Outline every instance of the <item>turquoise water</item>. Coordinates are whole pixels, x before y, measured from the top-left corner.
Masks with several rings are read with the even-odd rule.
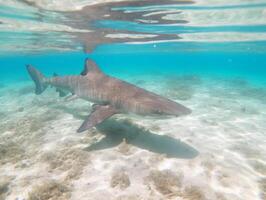
[[[124,45],[111,45],[99,47],[93,54],[85,54],[81,52],[77,53],[51,53],[39,55],[9,56],[1,58],[1,78],[2,82],[9,81],[15,82],[20,81],[25,81],[30,80],[25,69],[25,64],[31,64],[38,67],[43,73],[52,75],[55,72],[63,75],[72,74],[79,74],[83,68],[85,58],[89,57],[95,60],[107,74],[120,76],[124,74],[137,74],[144,75],[148,73],[177,74],[175,75],[192,74],[205,77],[215,78],[242,79],[256,85],[265,86],[266,82],[265,76],[266,72],[265,68],[266,64],[265,54],[262,52],[258,53],[250,52],[225,52],[219,51],[215,52],[205,51],[200,52],[200,48],[215,48],[218,44],[208,44],[209,45],[200,44],[197,48],[196,52],[161,52],[152,52],[146,45],[146,52],[140,52],[136,55],[133,51],[143,51],[145,47],[141,46],[137,47],[128,47]],[[175,44],[162,45],[158,47],[165,50],[174,48]],[[177,47],[178,49],[185,45],[187,49],[190,44],[184,44]],[[194,44],[191,48],[196,48]],[[123,53],[119,53],[120,49]],[[227,45],[225,44],[219,44],[220,45]]]
[[[0,1],[0,199],[14,200],[31,199],[107,199],[132,199],[233,200],[262,200],[266,198],[266,145],[266,5],[264,1],[206,1],[196,0],[192,2],[144,1],[140,4],[125,1],[121,4],[116,2],[89,4],[93,1],[54,2],[48,1]],[[130,114],[120,114],[112,117],[99,126],[82,134],[77,134],[76,130],[92,110],[92,103],[81,99],[70,101],[65,97],[60,98],[54,87],[50,87],[41,95],[34,95],[34,85],[25,67],[28,63],[35,66],[46,76],[79,75],[83,69],[86,57],[94,60],[102,71],[108,75],[118,78],[177,102],[191,109],[192,114],[181,117],[169,117],[161,116],[153,117]]]

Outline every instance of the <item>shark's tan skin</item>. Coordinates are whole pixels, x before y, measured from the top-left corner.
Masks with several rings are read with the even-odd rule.
[[[28,64],[27,69],[36,86],[36,94],[41,94],[49,84],[59,89],[68,91],[72,93],[74,98],[81,98],[90,101],[94,103],[92,112],[90,114],[80,127],[77,132],[82,132],[95,126],[115,114],[122,113],[133,113],[141,115],[170,115],[179,116],[191,113],[191,110],[180,104],[171,100],[126,82],[104,74],[92,60],[87,59],[86,62],[85,67],[81,75],[73,76],[56,77],[46,78],[36,69]]]

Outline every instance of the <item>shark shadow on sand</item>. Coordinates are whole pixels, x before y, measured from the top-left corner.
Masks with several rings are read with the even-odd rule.
[[[93,151],[102,150],[115,147],[121,144],[125,140],[129,144],[137,147],[143,149],[156,153],[165,155],[169,158],[173,158],[190,159],[197,157],[199,153],[196,149],[189,145],[181,141],[166,135],[158,135],[148,130],[133,123],[126,119],[109,118],[102,123],[96,126],[97,130],[102,134],[106,136],[99,141],[85,148],[86,151]],[[52,104],[51,108],[60,110],[70,114],[75,118],[83,120],[86,116],[81,114],[75,109],[71,108],[67,106],[59,105],[53,106]]]
[[[143,149],[156,153],[165,155],[168,157],[176,158],[191,159],[196,157],[200,153],[196,149],[185,143],[168,136],[164,135],[158,135],[153,133],[126,120],[117,120],[112,118],[107,120],[103,123],[98,125],[97,128],[101,133],[105,135],[105,138],[87,147],[85,150],[89,151],[93,151],[105,149],[110,148],[117,146],[123,142],[125,139],[127,143],[137,147]]]

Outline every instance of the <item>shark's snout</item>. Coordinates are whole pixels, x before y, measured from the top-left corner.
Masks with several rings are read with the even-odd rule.
[[[163,113],[166,114],[175,116],[180,117],[178,116],[183,116],[188,115],[192,113],[192,110],[176,102],[175,102],[168,100],[167,99],[168,103],[166,103],[162,106],[165,108]]]
[[[184,107],[184,110],[183,110],[181,115],[188,115],[192,113],[192,110],[186,107]]]

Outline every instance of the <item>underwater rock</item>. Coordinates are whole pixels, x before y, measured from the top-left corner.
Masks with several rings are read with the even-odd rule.
[[[241,154],[247,158],[252,159],[260,158],[262,155],[262,154],[259,149],[256,149],[256,146],[252,146],[248,144],[247,144],[244,142],[239,142],[239,143],[229,148],[235,152],[237,152]]]
[[[4,128],[6,131],[10,131],[14,133],[16,133],[16,135],[23,135],[23,137],[26,137],[26,135],[32,138],[33,135],[36,139],[40,139],[38,134],[40,134],[40,132],[39,131],[37,135],[36,132],[47,126],[47,122],[54,121],[58,116],[58,111],[53,111],[49,110],[47,111],[43,113],[40,112],[28,113],[26,111],[24,116],[16,119],[15,121],[9,122],[6,123]],[[25,111],[24,108],[25,107],[21,107],[15,111],[19,112]]]
[[[29,194],[28,196],[28,200],[66,200],[70,199],[71,196],[69,188],[65,185],[60,183],[53,180],[49,180],[51,181],[46,181],[40,185],[35,186]]]
[[[182,193],[182,195],[181,196],[186,199],[193,200],[206,200],[206,199],[203,193],[200,189],[201,188],[199,188],[195,186],[189,186],[191,187],[186,187]]]
[[[1,83],[0,84],[0,89],[4,88],[5,86],[5,84]]]
[[[149,130],[154,131],[157,131],[155,132],[160,131],[161,131],[161,127],[155,124],[151,125],[149,128]]]
[[[119,186],[121,190],[122,189],[123,190],[130,186],[130,180],[128,175],[122,170],[117,170],[113,172],[111,180],[110,186],[113,187]]]
[[[225,194],[224,196],[222,192],[216,192],[215,195],[216,195],[216,199],[219,200],[227,200],[227,197],[226,199]],[[205,199],[206,199],[206,198],[205,197]]]
[[[173,84],[177,84],[194,85],[198,85],[202,84],[202,81],[200,77],[196,75],[182,75],[180,76],[172,75],[167,78],[167,80],[169,85]]]
[[[24,111],[24,107],[19,107],[18,110],[18,112],[23,112]]]
[[[166,86],[165,95],[170,98],[175,98],[179,100],[188,100],[192,98],[195,92],[194,89],[194,87],[199,85],[202,83],[201,79],[197,76],[189,75],[185,75],[183,76],[172,76],[167,78],[166,82]]]
[[[6,196],[7,191],[8,193],[9,188],[10,180],[1,178],[0,181],[0,200],[4,200]]]
[[[184,75],[183,78],[183,80],[189,82],[189,83],[194,85],[198,85],[202,84],[202,78],[201,80],[200,76],[196,75]]]
[[[203,119],[199,120],[203,123],[204,123],[211,126],[217,126],[218,124],[215,120],[211,119]]]
[[[0,120],[1,120],[7,116],[8,115],[4,112],[0,112]]]
[[[47,122],[54,121],[56,120],[60,113],[59,114],[59,111],[50,110],[50,109],[43,113],[39,113],[38,115],[33,115],[28,117],[30,124],[29,131],[31,132],[35,132],[45,127]]]
[[[137,85],[142,86],[146,84],[146,81],[144,80],[138,80],[134,83]]]
[[[79,178],[82,173],[83,167],[87,165],[89,161],[90,158],[87,151],[84,151],[76,149],[62,149],[61,151],[55,152],[46,152],[42,155],[41,156],[41,161],[47,162],[49,165],[49,171],[58,170],[62,171],[63,172],[67,172],[65,177],[65,181],[67,181]]]
[[[261,199],[266,199],[266,178],[262,178],[259,182],[259,184],[261,192],[260,193]]]
[[[263,175],[264,176],[266,176],[266,164],[265,164],[259,160],[254,159],[256,160],[251,160],[250,163],[254,170]]]
[[[151,181],[156,188],[156,190],[160,192],[162,194],[168,196],[170,195],[171,196],[175,194],[178,194],[181,186],[181,181],[182,177],[180,174],[179,176],[177,175],[173,172],[169,170],[157,171],[159,170],[155,170],[151,171],[148,177],[148,180]]]
[[[179,100],[188,100],[192,98],[194,92],[191,87],[186,86],[182,85],[174,85],[176,86],[172,86],[170,89],[166,90],[164,94],[168,97],[171,98],[175,98]]]
[[[245,97],[256,99],[262,101],[264,103],[266,100],[266,88],[262,87],[253,87],[249,85],[245,85],[247,86],[243,86],[239,88],[237,89],[239,90],[237,90],[239,94]]]
[[[246,107],[242,106],[244,107],[241,107],[241,112],[246,113],[247,110]]]
[[[5,141],[2,143],[0,143],[0,164],[3,164],[9,162],[13,162],[15,163],[24,158],[25,155],[23,154],[25,153],[21,146],[18,144],[14,142],[10,141]]]
[[[17,163],[18,164],[14,167],[19,168],[26,168],[30,166],[32,164],[27,160],[22,160],[21,162]]]
[[[214,161],[213,163],[214,157],[214,156],[210,154],[205,154],[203,160],[202,158],[201,164],[204,168],[208,169],[209,172],[212,172],[215,168],[216,165]]]
[[[127,142],[125,138],[124,138],[122,142],[118,147],[118,151],[122,154],[125,155],[129,155],[130,153],[130,147],[131,147]]]
[[[10,131],[14,133],[16,133],[16,135],[22,134],[26,134],[24,136],[27,134],[31,134],[32,133],[34,129],[31,129],[32,126],[36,126],[36,130],[40,130],[38,129],[42,126],[38,127],[39,123],[35,123],[39,121],[36,119],[38,118],[34,119],[30,117],[26,117],[12,123],[6,123],[6,131]]]
[[[131,195],[127,196],[125,195],[121,195],[123,196],[119,196],[116,200],[139,200],[144,199],[136,195]]]
[[[151,156],[148,161],[151,166],[155,166],[162,162],[166,157],[166,155],[164,154],[155,154]]]
[[[248,85],[248,81],[244,79],[240,78],[234,78],[236,79],[232,79],[232,80],[228,82],[234,86],[241,86],[239,87],[247,86]]]
[[[51,99],[46,99],[42,98],[44,99],[40,99],[37,97],[32,100],[32,105],[38,106],[38,107],[55,105],[59,102],[57,102],[57,98]]]
[[[259,110],[258,110],[255,108],[254,108],[247,106],[241,106],[240,111],[245,114],[254,115],[256,115],[260,113]]]

